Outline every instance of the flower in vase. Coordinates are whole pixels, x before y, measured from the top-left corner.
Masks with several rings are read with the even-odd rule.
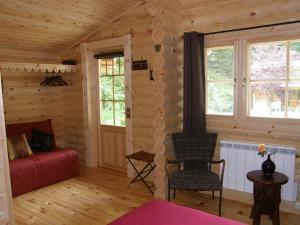
[[[265,144],[259,144],[258,147],[258,156],[259,154],[262,158],[266,153],[267,155],[266,148]]]

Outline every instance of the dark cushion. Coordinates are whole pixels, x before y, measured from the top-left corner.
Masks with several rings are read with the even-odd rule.
[[[35,129],[48,133],[55,135],[54,134],[52,126],[51,119],[47,119],[49,120],[35,122],[31,122],[12,124],[7,124],[6,127],[6,131],[7,137],[18,135],[22,135],[24,132],[26,135],[26,137],[29,142],[31,141],[32,129]],[[57,149],[56,148],[55,136],[53,136],[53,141],[52,146],[53,144],[53,149]]]
[[[35,152],[48,152],[52,150],[53,136],[52,134],[41,131],[36,129],[32,129],[32,134],[30,144],[31,149]]]

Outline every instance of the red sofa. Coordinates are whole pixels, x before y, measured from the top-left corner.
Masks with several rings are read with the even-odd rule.
[[[79,156],[76,151],[69,149],[61,149],[56,146],[55,137],[53,140],[53,148],[51,152],[36,153],[33,155],[28,157],[12,160],[9,162],[12,188],[12,195],[15,196],[34,190],[38,188],[76,176],[79,174]],[[52,129],[51,120],[37,122],[13,124],[6,125],[6,132],[8,137],[25,133],[28,141],[30,143],[32,128],[34,128],[49,133],[54,134]]]

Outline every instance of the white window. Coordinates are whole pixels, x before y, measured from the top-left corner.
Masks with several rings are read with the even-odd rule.
[[[220,115],[234,115],[234,54],[234,50],[233,46],[223,46],[225,47],[209,48],[206,49],[206,110],[207,114]]]
[[[296,118],[300,118],[300,40],[296,40],[292,41],[285,41],[248,44],[248,107],[248,115],[254,117]]]

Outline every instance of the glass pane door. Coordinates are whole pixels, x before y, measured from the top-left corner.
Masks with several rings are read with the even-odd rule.
[[[100,117],[101,125],[121,126],[124,127],[126,126],[125,110],[125,98],[124,75],[124,56],[119,56],[121,57],[117,57],[102,59],[98,59],[99,71],[100,98]]]

